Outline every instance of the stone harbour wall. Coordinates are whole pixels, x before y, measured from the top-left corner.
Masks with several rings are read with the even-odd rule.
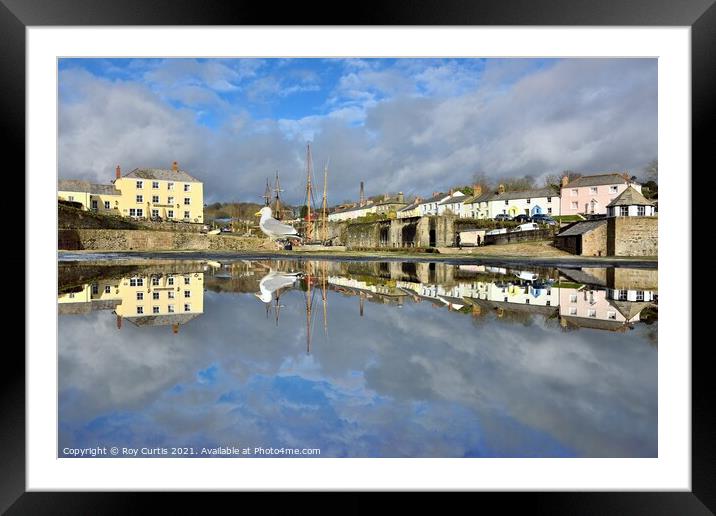
[[[608,219],[607,242],[607,253],[612,256],[658,256],[658,217],[614,217]]]

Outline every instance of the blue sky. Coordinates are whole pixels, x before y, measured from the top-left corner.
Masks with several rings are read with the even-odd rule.
[[[411,196],[470,182],[478,171],[499,178],[530,174],[538,178],[567,169],[589,172],[626,169],[636,174],[656,155],[656,59],[77,59],[63,59],[59,61],[60,176],[107,182],[118,163],[125,171],[138,167],[167,167],[176,159],[184,169],[204,180],[206,200],[260,200],[266,177],[280,170],[288,202],[301,202],[306,141],[312,141],[316,170],[330,160],[329,194],[334,203],[356,197],[359,181],[364,180],[369,195],[402,190]]]

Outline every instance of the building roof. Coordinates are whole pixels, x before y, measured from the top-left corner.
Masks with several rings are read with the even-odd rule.
[[[615,173],[609,173],[585,176],[577,178],[567,184],[564,188],[607,185],[622,184],[628,184],[632,182],[620,173],[613,172]]]
[[[96,184],[81,180],[58,180],[58,191],[65,191],[84,192],[93,194],[112,195],[119,195],[119,191],[112,185]]]
[[[510,191],[495,194],[491,200],[499,201],[504,200],[527,199],[545,197],[558,197],[560,194],[550,187],[545,188],[520,191]]]
[[[433,196],[429,198],[425,199],[420,202],[420,204],[424,204],[438,202],[445,198],[448,194],[440,192]]]
[[[465,204],[472,204],[481,202],[485,202],[491,199],[495,194],[492,192],[486,192],[479,195],[474,195],[469,197],[462,202]]]
[[[440,205],[445,205],[455,203],[460,203],[465,202],[463,201],[469,197],[462,192],[458,192],[457,195],[452,195],[440,203]]]
[[[405,211],[409,211],[414,209],[418,207],[421,203],[421,202],[414,201],[406,206],[398,210],[400,212]]]
[[[632,187],[630,186],[608,204],[606,207],[617,206],[641,205],[646,206],[654,206],[653,202],[645,198],[642,194]]]
[[[329,215],[335,214],[346,213],[354,211],[359,211],[371,208],[375,206],[373,203],[368,203],[363,206],[354,206],[331,212]]]
[[[185,171],[181,170],[176,171],[169,169],[143,168],[137,168],[126,174],[123,177],[151,180],[162,180],[188,182],[201,182],[200,180],[192,176]]]
[[[577,236],[582,235],[588,232],[598,228],[602,225],[607,223],[606,219],[596,219],[598,220],[581,221],[574,224],[561,232],[557,235],[558,237],[567,236]]]

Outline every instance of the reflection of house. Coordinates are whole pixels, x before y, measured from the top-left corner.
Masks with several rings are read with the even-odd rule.
[[[584,286],[579,288],[561,288],[560,293],[560,315],[563,325],[570,324],[580,327],[600,329],[621,330],[631,323],[639,322],[639,314],[653,299],[653,293],[646,294],[650,302],[644,302],[645,296],[644,291],[640,291],[641,304],[624,301],[615,301],[613,292],[609,289],[605,290],[596,290]],[[637,299],[636,290],[632,296]]]
[[[96,309],[113,309],[117,317],[117,324],[120,329],[124,318],[138,326],[172,326],[175,332],[190,320],[203,313],[204,272],[173,274],[140,275],[114,280],[100,280],[86,285],[76,292],[63,293],[58,296],[59,311],[60,315],[80,313]],[[85,309],[77,309],[79,303]]]
[[[58,198],[64,200],[78,202],[87,210],[130,217],[175,220],[198,223],[203,223],[203,183],[179,168],[175,161],[171,170],[159,169],[136,169],[122,177],[119,165],[116,169],[116,177],[111,185],[92,184],[84,181],[64,180],[58,182]]]
[[[492,218],[499,214],[506,214],[513,217],[521,214],[532,216],[540,214],[549,215],[560,215],[560,204],[559,193],[552,188],[548,188],[520,191],[504,191],[504,187],[501,184],[498,193],[490,197],[489,202],[489,213]]]
[[[627,174],[612,173],[578,177],[570,182],[566,176],[562,179],[561,196],[561,215],[594,214],[606,214],[607,205],[630,185],[641,192],[641,185],[632,182]]]

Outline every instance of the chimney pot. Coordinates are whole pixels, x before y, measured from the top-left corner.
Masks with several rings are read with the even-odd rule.
[[[121,177],[121,170],[119,165],[117,165],[116,168],[116,179],[120,179]]]
[[[122,326],[122,317],[121,315],[117,315],[116,318],[116,325],[118,330],[120,330]]]
[[[172,330],[173,334],[178,334],[179,330],[179,324],[173,324],[172,326]]]
[[[178,162],[176,161],[174,161],[172,165],[172,170],[175,172],[179,171],[178,170]]]
[[[500,184],[498,187],[498,191],[499,193],[503,193],[505,192],[505,188],[504,184]]]
[[[475,184],[473,188],[473,195],[476,196],[480,196],[482,193],[482,186],[479,184]]]
[[[562,177],[561,184],[562,187],[566,187],[568,185],[569,181],[569,177],[566,175]]]

